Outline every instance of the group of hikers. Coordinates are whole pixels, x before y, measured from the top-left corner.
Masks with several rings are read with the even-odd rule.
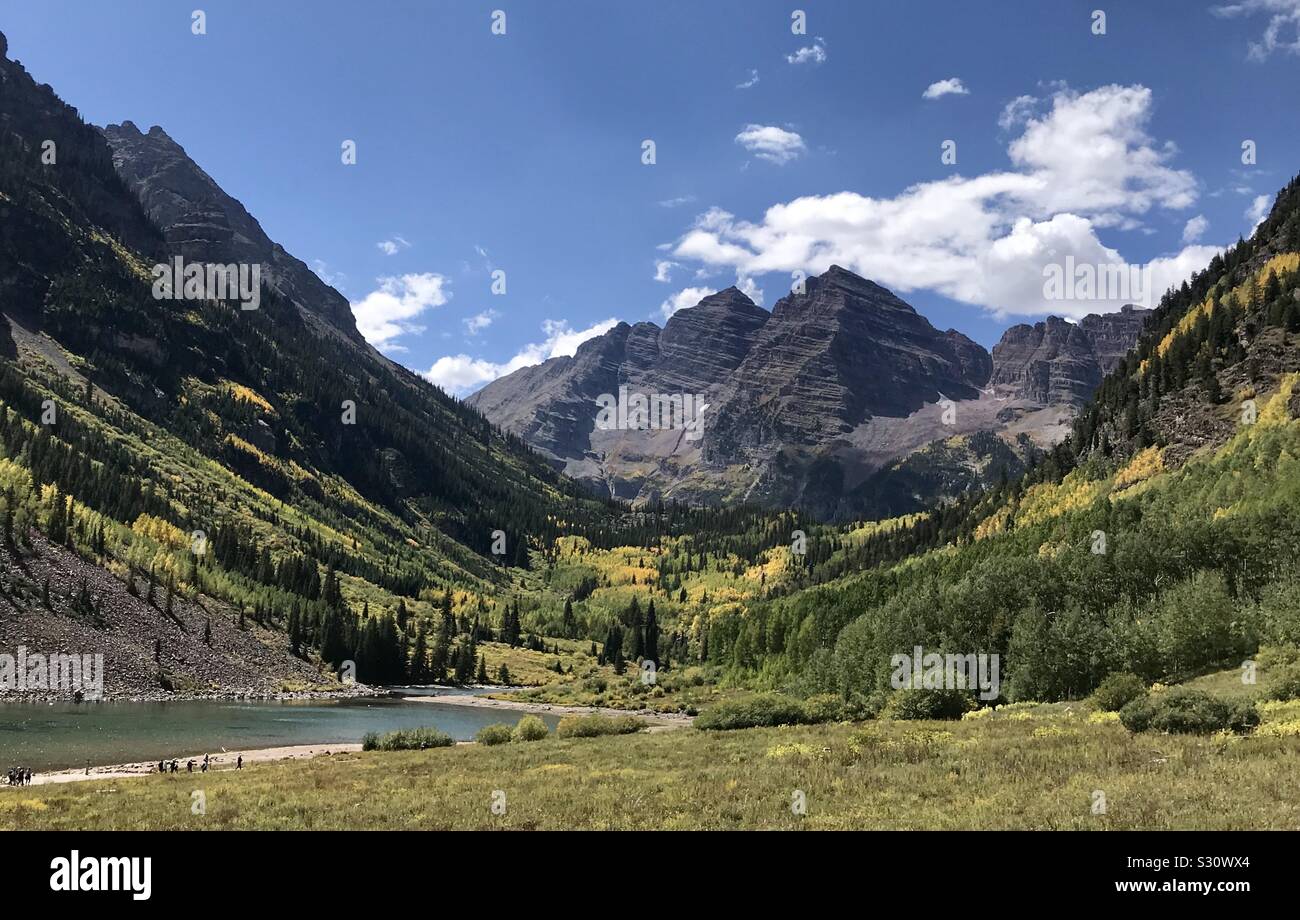
[[[11,786],[27,786],[33,784],[33,772],[30,768],[18,767],[10,767],[7,772],[7,784]],[[193,759],[188,760],[186,764],[186,772],[193,773],[197,764],[201,772],[207,773],[211,764],[210,757],[206,753],[200,763]],[[161,759],[158,763],[158,773],[178,773],[180,768],[180,762],[174,759],[169,761]],[[237,755],[235,769],[242,769],[243,763],[243,758],[241,754]],[[86,775],[90,776],[90,764],[87,760]]]
[[[179,761],[174,759],[170,761],[164,760],[158,761],[158,773],[179,773]],[[210,756],[205,754],[200,765],[200,771],[204,773],[208,772],[210,765]],[[196,764],[195,759],[191,759],[186,762],[186,770],[189,774],[194,772]],[[237,754],[236,769],[242,769],[243,757]]]

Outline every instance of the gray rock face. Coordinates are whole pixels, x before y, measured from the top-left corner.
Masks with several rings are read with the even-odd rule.
[[[654,323],[620,324],[607,333],[583,343],[573,357],[557,357],[494,381],[466,400],[497,424],[520,435],[543,452],[561,461],[583,458],[592,452],[591,436],[596,427],[599,396],[617,396],[621,386],[636,392],[710,394],[740,365],[769,314],[734,287],[705,298],[698,306],[677,312],[662,330]]]
[[[941,332],[889,291],[837,266],[808,281],[803,292],[783,298],[769,314],[733,286],[673,315],[661,331],[653,324],[622,325],[582,345],[573,358],[557,358],[494,381],[467,400],[494,422],[517,433],[573,474],[621,497],[812,504],[832,515],[839,496],[878,464],[881,438],[859,436],[879,417],[900,423],[941,399],[976,400],[993,371],[989,354],[957,331]],[[596,423],[599,395],[616,395],[623,386],[633,393],[699,395],[707,402],[703,437],[696,441],[671,431],[600,430]],[[816,484],[832,454],[837,485]],[[851,476],[838,469],[842,461],[855,468]]]
[[[322,282],[308,267],[271,240],[239,201],[225,193],[160,126],[142,134],[130,120],[101,129],[113,152],[114,166],[140,201],[149,217],[163,230],[169,255],[196,262],[260,264],[263,282],[305,312],[327,320],[333,327],[353,338],[360,338],[347,300],[339,292]]]
[[[1046,405],[1081,406],[1088,400],[1103,378],[1135,344],[1150,311],[1127,305],[1118,313],[1088,315],[1076,324],[1057,317],[1033,325],[1021,324],[1009,328],[993,351],[992,384],[1013,394]]]
[[[787,445],[822,448],[877,415],[902,417],[942,398],[973,399],[988,379],[992,366],[983,348],[955,331],[940,333],[926,319],[886,289],[834,265],[824,275],[806,280],[804,293],[793,293],[779,301],[736,373],[725,383],[705,448],[706,460],[723,463],[752,462]]]

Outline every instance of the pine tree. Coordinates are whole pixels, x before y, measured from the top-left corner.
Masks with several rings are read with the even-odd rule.
[[[653,599],[649,603],[644,630],[645,636],[642,654],[645,658],[652,660],[658,667],[659,661],[659,630]]]
[[[574,616],[572,598],[566,598],[563,616],[562,629],[564,636],[568,638],[576,638],[576,622]]]
[[[427,682],[428,675],[427,652],[427,640],[424,621],[420,619],[416,627],[409,668],[410,681],[418,684]]]

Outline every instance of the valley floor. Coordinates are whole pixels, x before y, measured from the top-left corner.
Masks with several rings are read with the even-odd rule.
[[[1297,829],[1300,817],[1300,703],[1268,706],[1264,724],[1253,736],[1234,738],[1130,734],[1110,716],[1094,715],[1079,705],[1018,706],[960,722],[875,722],[713,732],[695,730],[485,746],[465,745],[420,752],[336,754],[326,758],[253,764],[240,771],[112,779],[24,789],[0,788],[0,829],[796,829]],[[193,791],[206,795],[206,815],[192,814]]]

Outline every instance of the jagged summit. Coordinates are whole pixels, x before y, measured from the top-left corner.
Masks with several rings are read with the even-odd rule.
[[[1036,324],[1018,324],[1007,329],[1001,340],[993,349],[992,384],[1041,403],[1080,406],[1090,398],[1102,380],[1135,344],[1151,312],[1130,304],[1115,313],[1089,315],[1075,323],[1054,315]]]
[[[842,482],[855,482],[881,462],[911,448],[909,438],[875,434],[944,399],[977,400],[993,371],[989,352],[956,330],[941,332],[891,291],[836,264],[784,297],[768,312],[733,285],[671,315],[662,329],[652,323],[622,324],[583,345],[573,358],[559,357],[494,381],[467,400],[494,421],[515,432],[577,476],[627,498],[663,495],[700,500],[748,499],[779,504],[801,504],[818,477],[817,465],[834,456]],[[708,435],[690,444],[668,432],[609,432],[595,429],[594,399],[623,387],[651,394],[699,394],[709,405]]]
[[[156,124],[143,134],[132,121],[106,125],[101,131],[112,150],[114,166],[139,199],[149,217],[162,229],[171,255],[179,255],[188,260],[221,263],[260,263],[263,281],[310,317],[324,319],[335,329],[359,340],[348,301],[270,238],[243,205],[227,193],[189,157],[183,147]]]

